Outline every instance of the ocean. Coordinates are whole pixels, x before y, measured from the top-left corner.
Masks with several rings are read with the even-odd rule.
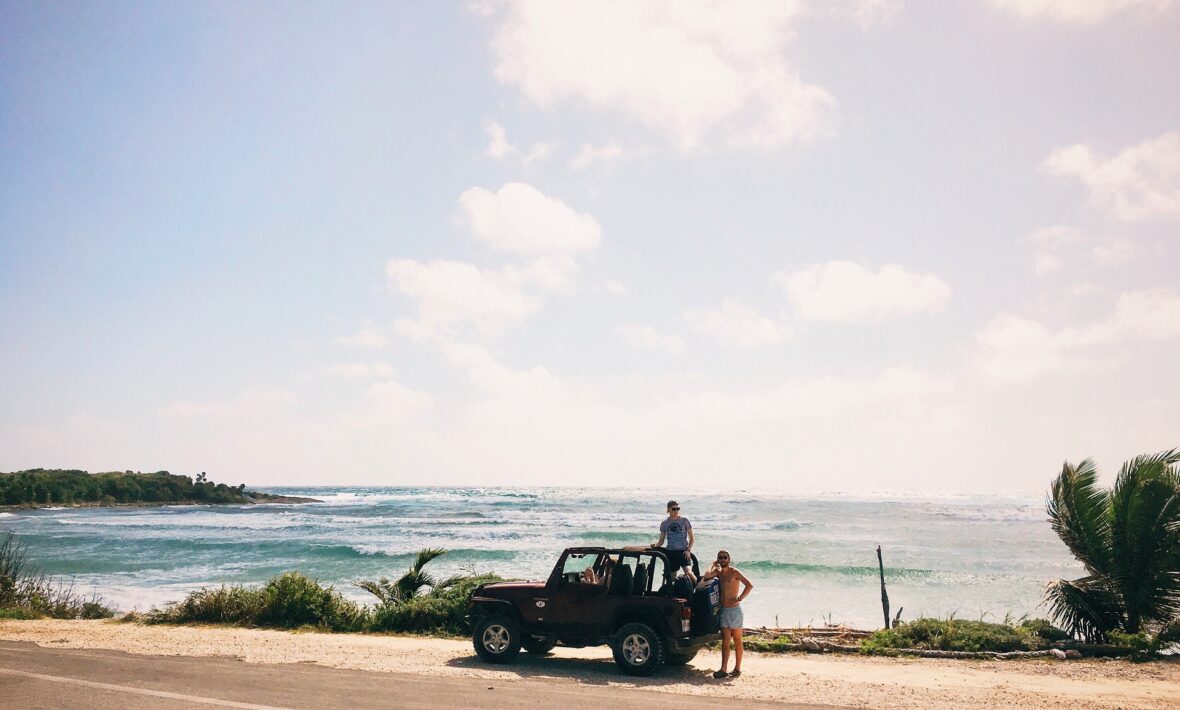
[[[30,558],[48,573],[74,579],[79,591],[94,590],[122,610],[145,609],[176,599],[201,586],[261,582],[286,570],[300,570],[362,602],[373,598],[353,584],[358,579],[400,575],[421,547],[443,547],[450,551],[428,567],[440,576],[472,569],[512,578],[545,579],[563,548],[576,545],[624,546],[655,543],[667,495],[657,491],[551,488],[319,487],[262,489],[268,492],[317,498],[321,504],[243,506],[170,506],[151,508],[51,509],[0,513],[0,529],[17,532],[28,546]],[[1042,498],[964,496],[933,497],[825,495],[797,496],[744,492],[690,491],[676,495],[697,536],[695,550],[705,567],[719,548],[725,548],[756,587],[744,604],[747,626],[840,623],[875,629],[882,625],[876,546],[882,545],[892,611],[904,606],[903,620],[925,615],[990,620],[1045,614],[1040,604],[1044,584],[1050,579],[1081,576],[1081,569],[1048,526]]]

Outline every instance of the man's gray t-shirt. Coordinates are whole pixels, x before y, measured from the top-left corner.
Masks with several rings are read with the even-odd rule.
[[[691,524],[687,518],[681,517],[674,519],[670,517],[662,522],[660,526],[660,532],[666,536],[666,548],[670,550],[686,550],[688,547],[688,531],[692,528]]]

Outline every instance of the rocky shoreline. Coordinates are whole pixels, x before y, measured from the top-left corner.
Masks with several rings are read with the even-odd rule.
[[[0,511],[5,512],[44,509],[86,509],[109,508],[145,508],[171,506],[190,506],[263,505],[321,503],[321,500],[312,498],[269,494],[256,494],[247,497],[251,500],[224,502],[215,502],[195,500],[120,502],[87,501],[74,503],[30,503],[11,505],[0,505]]]

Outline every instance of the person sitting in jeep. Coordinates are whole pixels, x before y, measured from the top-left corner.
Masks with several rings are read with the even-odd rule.
[[[609,586],[615,562],[608,554],[601,561],[595,565],[587,567],[583,572],[581,580],[585,583]]]

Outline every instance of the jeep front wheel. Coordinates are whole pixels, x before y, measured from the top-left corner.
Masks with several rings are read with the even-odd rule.
[[[508,663],[518,655],[522,645],[522,640],[519,624],[509,616],[499,614],[482,617],[473,627],[473,646],[480,658],[490,663]]]
[[[627,623],[616,632],[612,647],[614,658],[619,667],[628,675],[647,676],[655,672],[664,662],[664,645],[660,636],[648,625],[641,623]]]

